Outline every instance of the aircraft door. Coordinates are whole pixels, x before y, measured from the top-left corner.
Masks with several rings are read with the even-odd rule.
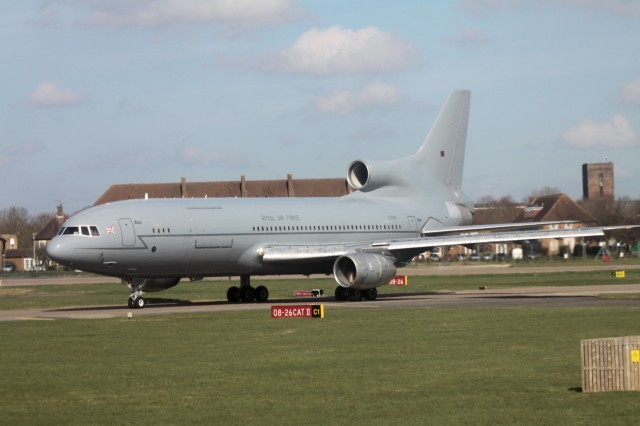
[[[135,246],[135,231],[132,220],[128,218],[119,218],[118,221],[120,226],[122,238],[122,242],[123,246]]]
[[[414,216],[408,216],[407,218],[409,230],[412,231],[417,231],[417,224],[416,217]]]

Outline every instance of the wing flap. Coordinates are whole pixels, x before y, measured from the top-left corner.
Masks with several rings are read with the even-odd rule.
[[[320,261],[334,259],[352,250],[354,248],[348,248],[343,244],[329,244],[325,245],[276,245],[265,247],[262,257],[263,262],[271,263],[284,262],[295,262]]]

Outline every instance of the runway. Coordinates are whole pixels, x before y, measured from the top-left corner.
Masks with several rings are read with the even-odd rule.
[[[157,298],[147,298],[148,305],[144,309],[136,310],[121,306],[100,306],[54,309],[28,309],[0,311],[0,321],[78,319],[115,318],[127,318],[130,313],[132,317],[184,313],[219,312],[261,310],[269,317],[271,305],[325,304],[325,316],[330,316],[332,310],[343,309],[443,308],[462,308],[466,309],[485,308],[519,308],[621,306],[640,307],[640,300],[611,300],[601,299],[595,296],[602,294],[640,293],[640,284],[619,285],[568,287],[536,287],[485,291],[479,290],[467,291],[400,294],[381,294],[376,301],[364,302],[336,302],[333,297],[311,298],[293,298],[270,300],[266,303],[230,304],[226,301],[204,302],[191,302]]]

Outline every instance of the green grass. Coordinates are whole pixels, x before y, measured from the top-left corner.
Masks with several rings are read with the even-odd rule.
[[[640,312],[637,308],[435,309],[327,309],[326,319],[271,319],[268,311],[243,311],[157,316],[135,316],[131,319],[0,322],[0,391],[3,396],[0,415],[3,424],[372,424],[634,424],[640,416],[639,394],[633,392],[585,394],[578,392],[581,385],[579,344],[581,339],[639,334]]]

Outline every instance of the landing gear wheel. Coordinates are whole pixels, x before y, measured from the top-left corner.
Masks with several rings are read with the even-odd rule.
[[[227,292],[227,298],[228,302],[232,303],[236,303],[240,302],[240,288],[234,286],[229,288]]]
[[[138,309],[142,309],[145,305],[145,301],[141,296],[134,294],[133,294],[129,297],[128,302],[128,306],[129,308]]]
[[[348,289],[344,288],[345,287],[337,286],[335,292],[335,299],[338,301],[346,301],[348,297]]]
[[[139,297],[134,300],[134,307],[137,309],[142,309],[145,305],[145,300],[141,297]]]
[[[362,294],[365,300],[370,301],[376,300],[377,298],[377,289],[375,288],[371,288],[373,289],[368,289],[363,291]]]
[[[349,289],[348,294],[348,296],[349,300],[354,301],[360,301],[362,297],[361,292],[359,289]]]
[[[243,287],[241,288],[240,289],[240,298],[242,302],[252,302],[255,298],[254,294],[255,290],[251,287]]]
[[[268,300],[269,294],[268,289],[264,286],[259,286],[255,289],[254,293],[255,299],[258,302],[265,302]]]

